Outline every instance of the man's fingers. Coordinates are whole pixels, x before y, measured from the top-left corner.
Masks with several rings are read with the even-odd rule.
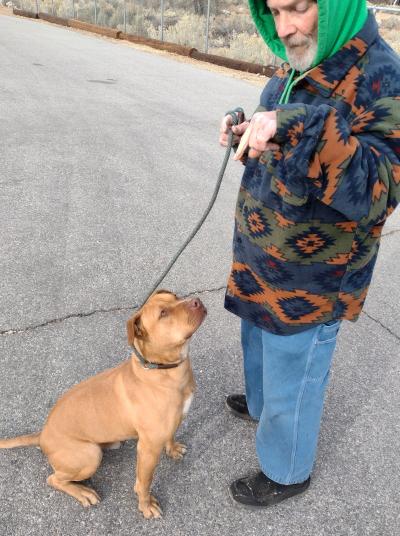
[[[232,128],[233,133],[239,136],[243,135],[250,123],[249,121],[246,121],[237,125],[233,125]]]
[[[229,131],[232,125],[232,118],[229,114],[222,119],[220,126],[220,134],[227,134]]]
[[[232,117],[229,115],[224,117],[221,123],[219,140],[219,144],[226,147],[228,143],[229,133],[231,129],[234,135],[233,140],[233,144],[235,145],[239,144],[241,137],[246,130],[250,122],[246,121],[237,125],[232,125]]]
[[[248,154],[249,158],[259,158],[261,156],[262,152],[263,151],[258,151],[252,148],[251,147]]]
[[[225,148],[227,145],[228,140],[228,136],[232,123],[232,118],[229,114],[222,119],[220,126],[220,130],[219,141],[220,145],[224,146]]]
[[[228,145],[228,141],[229,137],[227,134],[221,134],[219,138],[219,144],[225,147]],[[234,137],[233,135],[233,145],[235,145],[239,144],[240,138],[240,137],[235,135]]]
[[[259,158],[263,152],[268,151],[276,151],[280,149],[280,145],[273,143],[267,143],[265,147],[264,146],[262,150],[258,150],[252,147],[250,149],[248,154],[249,158]]]
[[[270,118],[267,119],[260,114],[256,114],[250,123],[245,133],[242,137],[241,142],[235,156],[235,160],[240,159],[248,146],[250,148],[249,157],[252,158],[258,158],[261,154],[263,152],[267,150],[276,150],[280,147],[269,141],[276,134],[276,121]]]
[[[221,145],[225,146],[227,142],[228,137],[226,133],[225,133],[221,130],[220,129],[219,140],[220,145]]]
[[[276,151],[280,149],[280,146],[278,144],[272,143],[267,143],[266,145],[266,149],[264,150]]]
[[[243,156],[249,144],[249,140],[251,132],[251,126],[248,126],[248,127],[242,136],[238,147],[234,156],[234,160],[240,160]]]
[[[240,160],[243,156],[248,146],[250,148],[248,155],[251,158],[259,158],[263,152],[268,150],[275,151],[280,149],[280,146],[276,143],[260,141],[251,142],[251,130],[250,127],[242,137],[239,144],[238,148],[234,156],[234,160]]]
[[[227,115],[222,119],[220,127],[220,132],[228,134],[231,129],[234,133],[238,135],[242,135],[246,129],[250,122],[246,121],[242,122],[237,125],[233,125],[233,119],[231,115]]]

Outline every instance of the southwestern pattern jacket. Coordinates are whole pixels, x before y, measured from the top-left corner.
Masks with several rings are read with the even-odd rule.
[[[400,59],[379,35],[375,18],[370,14],[364,28],[336,54],[312,70],[295,86],[288,105],[277,105],[288,78],[288,67],[281,68],[263,90],[259,111],[277,109],[278,129],[275,141],[281,145],[280,151],[264,153],[260,160],[248,159],[243,177],[237,204],[234,239],[234,258],[224,305],[228,310],[270,332],[288,335],[337,319],[356,320],[362,310],[378,253],[381,232],[386,219],[392,213],[400,199]]]

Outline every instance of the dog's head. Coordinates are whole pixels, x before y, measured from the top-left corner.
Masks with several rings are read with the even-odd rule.
[[[201,324],[207,313],[206,309],[200,299],[196,298],[188,299],[179,299],[174,293],[164,290],[159,290],[149,298],[142,308],[127,321],[127,329],[128,343],[132,346],[135,341],[139,341],[144,354],[148,353],[152,356],[158,356],[161,360],[163,356],[175,357],[179,355],[182,348]]]

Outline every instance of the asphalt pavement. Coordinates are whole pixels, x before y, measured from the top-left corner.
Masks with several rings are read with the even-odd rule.
[[[224,152],[217,144],[219,120],[226,110],[241,105],[250,113],[256,108],[261,87],[169,57],[127,47],[114,41],[22,18],[0,16],[0,430],[0,438],[39,430],[51,406],[68,387],[129,357],[124,323],[200,217],[212,193]],[[39,449],[0,450],[0,536],[101,536],[105,535],[244,536],[395,536],[400,534],[400,305],[400,211],[395,212],[386,225],[377,268],[363,314],[356,324],[346,322],[342,327],[326,401],[317,459],[309,492],[269,510],[254,512],[236,508],[228,499],[227,484],[257,467],[254,424],[237,420],[225,410],[225,395],[243,390],[242,368],[238,319],[223,310],[223,297],[230,260],[235,200],[242,170],[240,164],[230,161],[218,200],[206,224],[162,285],[182,295],[198,294],[209,310],[209,316],[192,341],[191,353],[198,389],[188,417],[177,435],[190,449],[181,463],[163,457],[156,472],[153,489],[165,512],[161,520],[145,521],[138,511],[133,489],[136,447],[133,441],[105,454],[101,468],[91,480],[103,502],[86,511],[77,502],[45,485],[50,468]]]

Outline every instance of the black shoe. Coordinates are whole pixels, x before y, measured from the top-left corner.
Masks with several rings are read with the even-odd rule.
[[[233,394],[226,397],[226,404],[229,410],[236,416],[243,419],[250,420],[254,420],[249,413],[245,394]]]
[[[230,494],[233,500],[242,505],[255,508],[266,507],[274,505],[288,498],[306,491],[310,484],[310,477],[302,483],[289,485],[283,485],[275,482],[268,478],[261,470],[259,473],[246,477],[237,480],[232,483],[229,488]]]

